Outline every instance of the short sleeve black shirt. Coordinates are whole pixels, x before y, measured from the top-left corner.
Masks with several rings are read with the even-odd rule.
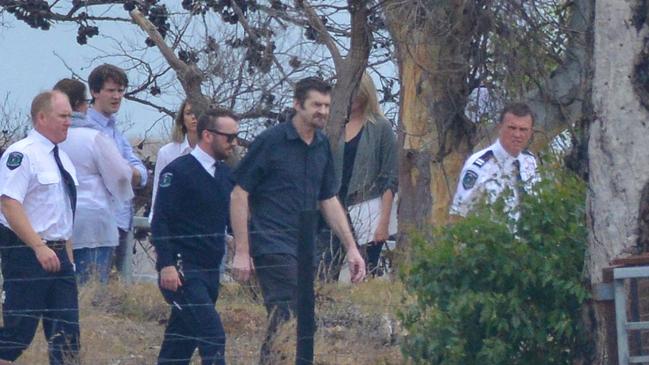
[[[251,255],[256,256],[268,254],[287,254],[296,255],[298,240],[299,215],[301,211],[318,209],[318,201],[334,197],[338,191],[334,174],[333,161],[329,142],[323,133],[317,130],[311,144],[307,145],[299,136],[291,121],[287,121],[268,129],[256,138],[234,173],[236,183],[249,193],[249,201],[251,213],[250,232]]]

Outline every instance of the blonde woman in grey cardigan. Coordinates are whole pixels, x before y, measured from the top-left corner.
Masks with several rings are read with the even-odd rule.
[[[384,117],[377,100],[377,92],[370,76],[364,73],[361,82],[353,100],[349,121],[345,124],[344,141],[334,153],[335,170],[341,184],[339,197],[347,208],[357,241],[367,256],[368,273],[376,274],[377,263],[383,246],[388,237],[396,231],[393,208],[395,195],[397,191],[397,144],[395,134],[389,121]],[[336,261],[342,261],[339,257],[340,248],[332,242],[332,275],[337,276]]]

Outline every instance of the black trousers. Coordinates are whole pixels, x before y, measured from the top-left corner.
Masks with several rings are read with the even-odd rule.
[[[286,254],[271,254],[253,257],[254,261],[257,278],[261,288],[268,317],[268,325],[264,341],[261,348],[260,359],[260,364],[275,364],[278,362],[272,358],[272,346],[274,338],[280,326],[291,318],[291,316],[295,313],[297,304],[297,277],[298,273],[297,264],[297,260],[294,256]]]
[[[4,277],[4,294],[3,313],[4,327],[0,328],[0,359],[11,361],[16,360],[31,343],[35,334],[40,319],[42,318],[44,334],[48,342],[50,365],[78,364],[79,340],[80,336],[77,287],[73,267],[63,245],[53,247],[61,264],[60,272],[53,273],[46,272],[37,260],[33,250],[20,241],[13,232],[2,226],[0,235],[3,246],[2,253],[2,273]]]
[[[219,291],[219,277],[220,273],[218,268],[208,269],[186,265],[183,269],[183,284],[175,293],[161,288],[162,294],[171,307],[171,312],[158,358],[158,364],[189,364],[194,350],[198,348],[203,365],[225,365],[225,353],[226,335],[219,314],[216,310],[215,305]]]

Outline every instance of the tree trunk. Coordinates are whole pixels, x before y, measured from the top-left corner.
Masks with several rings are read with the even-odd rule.
[[[648,203],[641,200],[641,193],[649,179],[649,134],[647,130],[648,111],[643,105],[648,105],[641,91],[644,83],[634,83],[636,76],[641,78],[648,70],[646,65],[647,33],[649,27],[645,23],[647,9],[639,5],[645,2],[600,0],[596,2],[595,12],[594,59],[594,75],[592,101],[595,118],[590,127],[588,151],[589,170],[588,222],[590,231],[587,267],[590,282],[594,285],[602,282],[602,271],[614,258],[628,255],[636,252],[640,229],[638,221],[643,218],[638,212]],[[612,339],[605,326],[606,314],[601,305],[594,305],[593,331],[596,335],[596,352],[593,364],[617,364],[616,356],[607,349]]]
[[[473,2],[459,1],[450,1],[444,4],[433,2],[427,4],[395,2],[388,1],[384,6],[388,26],[395,43],[401,83],[400,112],[401,129],[399,135],[401,148],[399,159],[399,232],[407,232],[427,226],[444,224],[448,218],[448,207],[456,187],[456,183],[465,159],[472,150],[471,142],[476,128],[464,115],[469,92],[467,84],[469,68],[469,49],[474,30],[476,12],[469,8]],[[421,7],[425,7],[427,11],[423,16]]]

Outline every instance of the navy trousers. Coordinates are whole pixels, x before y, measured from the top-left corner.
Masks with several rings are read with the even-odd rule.
[[[224,329],[219,315],[215,308],[215,304],[218,297],[220,271],[216,268],[207,270],[202,268],[185,265],[183,272],[183,284],[175,293],[161,288],[162,294],[171,307],[171,312],[158,358],[158,364],[189,364],[194,351],[197,347],[202,360],[202,365],[225,365],[225,348],[226,338]]]
[[[43,318],[43,330],[48,343],[50,365],[78,364],[79,340],[80,334],[79,327],[78,294],[74,270],[63,245],[52,247],[60,260],[61,268],[59,272],[49,273],[45,271],[37,260],[33,250],[20,241],[12,231],[2,227],[2,273],[4,277],[4,292],[3,313],[4,327],[0,328],[0,359],[11,361],[16,360],[31,343],[35,334],[40,319]]]

